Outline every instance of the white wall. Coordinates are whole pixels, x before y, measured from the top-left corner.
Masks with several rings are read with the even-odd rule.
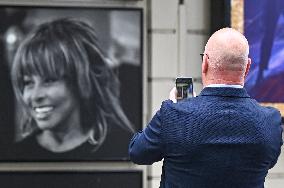
[[[210,9],[210,1],[206,0],[185,0],[183,4],[179,4],[180,0],[148,0],[149,18],[149,34],[150,40],[149,44],[150,64],[151,70],[149,75],[151,82],[149,83],[151,87],[151,102],[152,115],[159,109],[161,102],[168,98],[169,92],[174,85],[175,78],[178,76],[189,76],[195,78],[194,87],[197,95],[203,87],[199,81],[201,76],[201,58],[199,54],[203,52],[205,44],[209,36],[210,22],[209,23]],[[162,161],[149,166],[149,187],[159,187],[162,164]]]

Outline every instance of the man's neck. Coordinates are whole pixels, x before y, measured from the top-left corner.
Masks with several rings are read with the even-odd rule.
[[[223,77],[219,77],[216,75],[217,76],[210,79],[209,77],[209,79],[205,79],[204,86],[204,87],[208,87],[206,86],[214,84],[229,85],[239,85],[244,86],[244,81],[243,79],[231,78]]]

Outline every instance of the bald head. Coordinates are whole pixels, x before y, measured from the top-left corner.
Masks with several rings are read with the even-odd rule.
[[[209,58],[207,59],[208,67],[209,74],[212,74],[210,78],[211,80],[214,79],[213,75],[215,75],[216,79],[224,79],[229,81],[234,82],[234,80],[238,78],[243,80],[247,70],[248,59],[250,61],[248,57],[249,51],[249,47],[247,39],[239,32],[237,30],[230,28],[224,28],[215,32],[209,39],[205,47],[205,52]],[[230,77],[226,77],[227,74],[237,76],[234,78]]]

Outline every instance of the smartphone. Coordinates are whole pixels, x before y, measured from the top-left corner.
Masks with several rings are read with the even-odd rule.
[[[193,81],[192,77],[178,77],[177,79],[176,77],[176,81],[177,97],[177,101],[179,101],[186,98],[190,98],[193,97]]]

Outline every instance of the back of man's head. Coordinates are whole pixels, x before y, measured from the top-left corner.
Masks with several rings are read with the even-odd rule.
[[[234,29],[230,28],[224,28],[215,32],[209,39],[205,47],[205,52],[206,56],[205,60],[208,65],[206,70],[205,68],[205,72],[207,75],[202,79],[207,79],[207,85],[212,83],[235,84],[239,84],[243,85],[244,78],[248,71],[250,63],[250,59],[248,57],[249,51],[249,47],[247,39],[239,32]],[[204,69],[202,71],[204,74]]]

